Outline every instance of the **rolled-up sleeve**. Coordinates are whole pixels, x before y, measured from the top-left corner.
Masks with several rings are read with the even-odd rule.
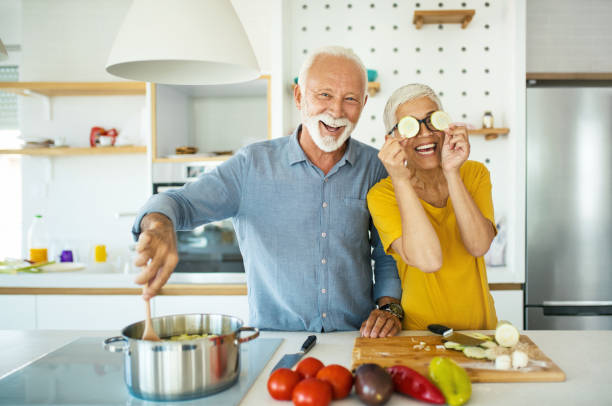
[[[163,214],[171,220],[176,230],[190,230],[202,224],[235,216],[239,212],[242,195],[243,183],[246,178],[249,165],[249,155],[248,146],[237,152],[233,157],[221,164],[211,171],[202,175],[195,181],[187,184],[181,188],[151,196],[139,212],[133,225],[132,233],[136,241],[141,231],[140,226],[143,217],[147,214],[155,212]]]
[[[402,291],[396,263],[394,259],[389,255],[385,254],[383,247],[376,228],[371,224],[370,229],[372,250],[371,257],[374,261],[374,274],[375,282],[373,291],[374,295],[373,299],[377,301],[380,297],[387,296],[400,299]]]

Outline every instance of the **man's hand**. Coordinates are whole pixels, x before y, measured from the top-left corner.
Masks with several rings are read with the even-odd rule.
[[[162,214],[158,213],[149,213],[141,221],[141,231],[136,248],[138,255],[134,262],[134,266],[143,267],[141,271],[134,280],[138,284],[145,285],[143,288],[143,299],[148,300],[158,294],[164,284],[166,283],[178,262],[178,258],[176,237],[173,225],[169,218]]]
[[[367,320],[363,322],[360,331],[362,337],[368,337],[372,338],[392,336],[397,335],[401,330],[401,322],[396,316],[387,311],[376,309],[374,309],[370,314]]]

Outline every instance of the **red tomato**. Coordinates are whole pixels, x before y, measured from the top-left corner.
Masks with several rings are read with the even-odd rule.
[[[293,391],[294,389],[301,379],[298,373],[287,368],[279,368],[272,373],[269,378],[267,384],[268,391],[273,398],[279,400],[291,400]]]
[[[348,396],[352,388],[353,382],[353,375],[348,369],[340,365],[335,364],[331,364],[319,370],[315,378],[328,382],[332,387],[334,400],[342,399]]]
[[[317,372],[324,367],[323,363],[317,359],[313,357],[307,357],[298,363],[296,370],[300,375],[303,379],[308,378],[312,378],[316,377]]]
[[[298,383],[298,384],[293,391],[293,402],[295,406],[328,406],[332,399],[332,389],[330,383],[314,378],[307,378]]]

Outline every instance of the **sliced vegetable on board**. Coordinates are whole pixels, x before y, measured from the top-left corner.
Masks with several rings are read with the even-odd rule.
[[[495,335],[495,339],[500,346],[507,347],[514,347],[519,341],[520,335],[518,329],[509,322],[503,320],[498,322],[496,329]]]
[[[409,396],[418,400],[436,404],[444,404],[445,400],[444,396],[438,388],[425,377],[413,369],[402,365],[396,365],[387,369],[392,378],[395,390],[395,391]]]
[[[471,382],[465,370],[449,358],[443,357],[434,357],[429,364],[429,374],[431,379],[438,387],[444,395],[449,406],[459,406],[465,404],[469,399],[471,395]]]

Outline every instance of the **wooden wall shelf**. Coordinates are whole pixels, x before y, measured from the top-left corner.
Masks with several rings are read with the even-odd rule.
[[[368,94],[371,98],[372,97],[377,94],[380,90],[380,83],[378,82],[368,82],[367,89]],[[293,84],[291,90],[292,88],[292,92],[296,87],[298,85],[294,84]]]
[[[62,147],[40,148],[8,149],[0,150],[0,155],[24,155],[47,156],[66,156],[89,155],[102,155],[125,154],[142,154],[146,153],[146,146],[114,146],[112,147]]]
[[[473,135],[485,135],[485,140],[489,140],[494,139],[503,134],[507,134],[510,132],[509,128],[482,128],[478,129],[468,129],[468,134]]]
[[[156,157],[152,159],[152,162],[159,163],[192,162],[196,162],[225,161],[232,157],[232,155],[224,155],[208,157],[196,156],[191,156],[186,154],[184,157],[175,157],[171,158],[165,157]]]
[[[456,23],[461,24],[462,29],[465,29],[471,21],[475,13],[475,9],[460,9],[458,10],[415,10],[414,12],[413,23],[417,29],[421,29],[424,24],[449,24]]]
[[[48,97],[59,96],[91,96],[118,95],[144,95],[146,92],[146,82],[129,82],[124,82],[0,82],[0,91],[8,92],[24,96],[35,94],[43,95]]]

